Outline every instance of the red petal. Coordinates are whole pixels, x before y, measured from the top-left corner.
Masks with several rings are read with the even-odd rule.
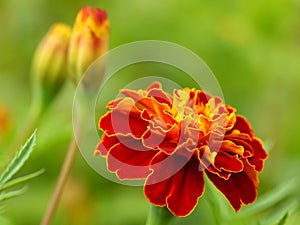
[[[140,138],[147,129],[149,123],[141,118],[141,112],[137,109],[132,100],[127,98],[122,100],[113,110],[113,111],[106,114],[100,119],[99,124],[100,129],[106,131],[109,135],[116,134],[121,134],[126,135],[132,133],[135,137]]]
[[[191,99],[193,100],[195,106],[202,105],[202,104],[204,105],[208,103],[208,102],[211,98],[211,96],[207,93],[203,92],[205,91],[197,90],[190,90],[189,94]]]
[[[107,162],[108,170],[112,172],[116,172],[120,179],[145,179],[150,172],[149,166],[150,162],[157,153],[158,152],[151,149],[146,148],[142,145],[140,140],[136,140],[132,138],[126,142],[119,143],[113,146],[109,152],[107,158]]]
[[[151,123],[154,121],[151,121],[150,126],[143,136],[143,141],[144,145],[150,148],[157,148],[160,150],[164,151],[165,153],[170,154],[174,152],[176,148],[179,144],[178,142],[179,134],[179,128],[175,124],[167,130],[163,130],[165,129],[161,127],[152,127],[156,125],[156,124]]]
[[[121,93],[127,97],[131,98],[135,101],[133,102],[137,102],[143,98],[145,98],[147,93],[147,91],[141,90],[135,91],[133,90],[124,89],[120,90],[120,92]]]
[[[207,171],[206,172],[206,173],[208,177],[212,182],[224,195],[230,203],[236,212],[237,211],[241,208],[242,204],[249,204],[255,201],[257,195],[256,193],[257,183],[243,171],[244,172],[236,173],[232,173],[229,179],[225,180],[214,174]]]
[[[204,147],[199,148],[198,157],[198,159],[201,164],[201,166],[212,173],[217,175],[222,178],[226,180],[228,180],[231,174],[231,173],[220,169],[220,168],[215,167],[213,164],[215,157],[213,156],[217,153],[211,153],[208,147],[206,146],[202,146]]]
[[[243,147],[244,151],[242,155],[244,157],[250,157],[254,155],[253,140],[255,138],[254,136],[250,136],[251,134],[244,133],[240,133],[240,131],[235,129],[236,130],[232,130],[230,134],[226,134],[225,137],[226,140],[229,140],[235,143],[236,145],[241,146]]]
[[[228,172],[241,172],[243,169],[244,168],[243,163],[238,157],[238,155],[233,155],[235,156],[230,155],[227,153],[223,151],[219,151],[216,156],[215,158],[214,165],[218,170],[224,170]]]
[[[107,134],[103,134],[101,142],[97,145],[95,152],[96,157],[97,155],[106,156],[113,145],[119,143],[119,139],[115,136],[107,136]]]
[[[146,196],[153,205],[163,206],[167,205],[168,209],[176,216],[181,217],[189,215],[193,211],[196,206],[198,202],[198,198],[202,196],[204,189],[204,181],[203,172],[199,170],[199,165],[198,160],[192,157],[190,161],[173,176],[165,180],[161,181],[157,183],[155,181],[160,178],[161,174],[165,171],[160,171],[155,170],[148,178],[145,185],[144,190]]]
[[[172,107],[172,98],[163,91],[164,90],[158,89],[153,89],[149,91],[148,96],[151,97],[155,98],[159,103],[163,103],[167,104],[171,109]]]
[[[147,89],[148,91],[152,89],[162,89],[162,84],[159,82],[156,81],[154,82],[150,85],[147,87]]]
[[[264,164],[264,161],[268,156],[263,147],[263,143],[258,138],[254,138],[252,144],[252,146],[254,150],[254,156],[249,158],[248,159],[249,163],[255,166],[256,171],[260,172],[263,168]]]
[[[234,126],[233,129],[233,130],[236,129],[240,131],[242,133],[246,133],[251,135],[249,136],[254,136],[253,131],[248,121],[243,116],[239,115],[236,116],[236,121]]]
[[[107,106],[107,109],[113,110],[111,109],[115,108],[123,99],[124,98],[119,98],[114,100],[113,100],[107,104],[106,108]]]
[[[209,144],[210,149],[215,152],[222,151],[233,154],[237,154],[241,156],[243,156],[244,149],[243,146],[238,145],[232,141],[230,140],[216,141],[212,140]]]

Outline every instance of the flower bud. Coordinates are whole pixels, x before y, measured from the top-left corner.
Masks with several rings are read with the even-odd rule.
[[[109,23],[107,15],[105,11],[101,9],[95,9],[91,7],[85,7],[81,9],[76,18],[71,36],[68,61],[69,72],[73,79],[76,84],[77,84],[83,75],[85,71],[91,64],[91,63],[108,50],[109,28]]]
[[[63,85],[67,77],[67,58],[69,42],[70,41],[71,29],[69,26],[61,23],[57,23],[52,26],[46,35],[42,40],[37,48],[33,58],[32,67],[32,76],[35,95],[37,95],[44,101],[50,102],[55,96]]]

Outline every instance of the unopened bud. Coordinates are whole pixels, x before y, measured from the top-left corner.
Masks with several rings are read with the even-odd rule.
[[[68,64],[69,68],[69,72],[73,79],[76,85],[83,75],[86,70],[97,58],[103,54],[108,50],[109,28],[109,23],[107,15],[105,11],[101,9],[95,9],[91,7],[86,7],[81,9],[76,18],[71,36],[69,51]]]
[[[32,67],[32,75],[35,94],[42,95],[41,98],[45,101],[51,101],[58,92],[63,85],[67,77],[67,61],[68,49],[70,38],[71,32],[71,28],[67,25],[61,23],[57,23],[52,26],[46,35],[42,40],[37,48],[33,58]]]

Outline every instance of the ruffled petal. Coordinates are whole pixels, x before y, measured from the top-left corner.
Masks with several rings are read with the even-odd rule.
[[[243,204],[247,205],[255,201],[257,195],[256,191],[257,185],[256,180],[253,180],[253,173],[248,175],[245,171],[238,173],[232,173],[229,179],[225,180],[214,174],[206,170],[206,173],[208,177],[216,187],[216,188],[220,190],[227,199],[236,212],[240,209]],[[254,174],[256,172],[252,170]]]
[[[240,131],[240,133],[245,133],[251,135],[249,136],[254,136],[253,131],[248,121],[247,120],[247,119],[240,115],[236,115],[236,121],[234,127],[231,129],[234,130],[236,129]]]
[[[111,148],[107,156],[107,164],[108,170],[112,172],[116,172],[116,173],[120,180],[127,179],[145,179],[149,175],[150,171],[149,166],[152,159],[157,153],[155,150],[147,148],[142,145],[140,140],[136,140],[132,138],[131,140],[126,140],[128,141],[116,144]]]
[[[181,217],[189,215],[194,209],[198,203],[198,199],[202,196],[204,189],[204,180],[203,171],[199,171],[199,165],[198,160],[192,157],[190,161],[174,175],[165,180],[157,182],[156,181],[160,176],[161,171],[155,171],[147,178],[144,190],[146,196],[151,203],[158,206],[167,206],[170,211],[176,216]]]
[[[243,146],[238,145],[232,141],[231,140],[227,140],[217,141],[214,140],[209,143],[209,147],[215,152],[223,151],[232,154],[237,154],[241,156],[243,156],[244,150]]]
[[[204,146],[200,148],[199,147],[198,155],[198,159],[202,168],[204,168],[210,172],[217,175],[222,178],[226,180],[228,180],[231,174],[230,172],[223,170],[214,166],[214,162],[217,155],[217,153],[215,152],[211,152],[208,146]]]
[[[100,129],[104,130],[108,135],[119,134],[127,135],[132,133],[135,137],[140,138],[147,129],[149,122],[141,118],[141,111],[135,106],[133,100],[126,98],[121,101],[118,104],[112,111],[107,113],[100,119],[99,124]]]
[[[158,149],[163,151],[168,154],[170,154],[174,152],[176,148],[179,144],[178,142],[179,136],[179,129],[175,124],[167,130],[162,129],[164,128],[159,127],[155,127],[154,128],[155,124],[152,124],[152,120],[150,124],[147,131],[144,134],[142,138],[143,142],[144,145],[150,148],[158,148]]]
[[[102,156],[106,156],[111,148],[113,146],[118,143],[119,143],[119,140],[115,135],[111,136],[106,135],[108,134],[103,134],[101,142],[97,145],[94,155],[96,156],[100,155]]]
[[[242,154],[238,154],[244,157],[249,157],[254,155],[254,151],[252,145],[252,139],[249,135],[245,133],[241,133],[237,130],[235,130],[230,134],[225,136],[225,140],[226,139],[224,142],[228,142],[229,141],[233,143],[237,146],[241,147],[243,150]]]
[[[214,167],[219,170],[224,170],[228,172],[241,172],[243,169],[244,168],[243,163],[239,158],[237,154],[233,156],[223,151],[219,151],[216,156],[214,160]]]
[[[252,158],[251,156],[248,160],[250,163],[251,164],[255,166],[256,171],[260,172],[261,171],[262,171],[264,164],[264,160],[267,159],[268,156],[264,149],[263,144],[260,139],[256,138],[254,138],[252,144],[253,150],[254,148],[254,154]]]
[[[172,106],[172,97],[165,93],[163,90],[159,89],[153,89],[149,91],[148,96],[148,97],[152,97],[158,101],[158,102],[163,103],[167,105],[171,108]]]

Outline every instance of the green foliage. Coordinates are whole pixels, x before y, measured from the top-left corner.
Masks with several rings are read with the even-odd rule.
[[[11,191],[6,192],[2,192],[0,195],[0,202],[4,201],[11,198],[18,196],[24,193],[26,189],[27,188],[22,188],[22,189]]]
[[[287,220],[288,216],[288,213],[286,213],[282,218],[277,225],[284,225]]]
[[[272,190],[261,196],[257,199],[255,203],[243,208],[236,215],[230,208],[229,204],[224,205],[224,198],[213,185],[206,185],[206,197],[209,204],[210,205],[217,224],[220,225],[226,224],[227,225],[281,225],[286,224],[289,215],[292,215],[299,207],[299,200],[295,198],[293,193],[297,190],[298,184],[297,179],[293,179],[287,182],[283,182],[283,184],[279,185]],[[208,184],[209,181],[205,182]]]
[[[25,144],[21,149],[11,161],[1,174],[0,177],[0,202],[2,202],[13,197],[19,196],[19,195],[23,194],[26,189],[27,188],[23,188],[16,190],[8,191],[4,191],[7,189],[15,186],[31,179],[38,176],[39,175],[44,171],[42,170],[38,171],[34,173],[19,177],[12,180],[11,179],[22,167],[31,154],[36,141],[36,132],[34,132]]]
[[[36,133],[35,131],[32,135],[21,149],[17,154],[11,161],[3,172],[1,173],[0,178],[0,186],[3,186],[14,174],[18,172],[20,168],[24,165],[25,161],[27,160],[33,149],[36,139]]]

